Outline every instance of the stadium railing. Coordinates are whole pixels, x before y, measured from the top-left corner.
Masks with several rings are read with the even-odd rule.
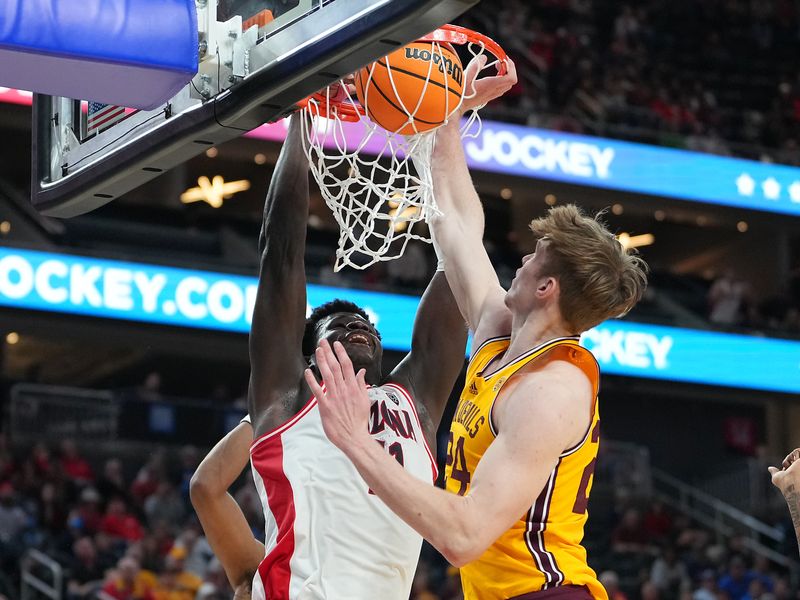
[[[52,600],[61,600],[63,585],[63,571],[60,564],[45,554],[35,549],[29,549],[22,560],[21,579],[21,600],[37,600],[43,596]]]

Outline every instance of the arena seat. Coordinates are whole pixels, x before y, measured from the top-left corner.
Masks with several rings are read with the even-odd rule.
[[[198,71],[198,27],[194,0],[0,0],[0,85],[43,93],[144,109],[153,109],[175,95]]]

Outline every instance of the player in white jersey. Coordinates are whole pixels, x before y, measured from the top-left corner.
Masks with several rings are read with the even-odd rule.
[[[371,404],[369,431],[385,450],[412,475],[430,484],[437,478],[434,457],[435,434],[447,400],[465,359],[466,327],[442,271],[435,274],[421,301],[412,333],[411,351],[387,377],[381,373],[382,347],[380,336],[364,310],[349,302],[338,300],[319,307],[306,319],[305,241],[308,210],[308,162],[302,146],[299,116],[294,116],[267,195],[260,241],[261,268],[250,338],[251,373],[248,400],[254,436],[251,452],[253,475],[264,507],[266,555],[257,568],[252,585],[252,598],[273,600],[318,599],[407,599],[423,539],[374,496],[347,457],[331,444],[323,431],[316,402],[302,374],[308,366],[316,370],[313,352],[322,339],[341,342],[356,367],[365,370]]]

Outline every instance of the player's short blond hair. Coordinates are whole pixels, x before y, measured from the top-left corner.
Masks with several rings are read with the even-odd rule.
[[[626,250],[600,219],[601,213],[592,219],[574,204],[551,208],[546,216],[533,220],[529,227],[538,238],[548,238],[547,257],[544,267],[544,274],[556,277],[560,287],[559,308],[565,321],[575,334],[585,331],[609,318],[621,316],[630,311],[643,295],[647,285],[647,265],[639,256]]]

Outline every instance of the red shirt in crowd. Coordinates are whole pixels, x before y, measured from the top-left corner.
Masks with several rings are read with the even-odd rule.
[[[133,516],[124,512],[123,514],[108,514],[104,516],[101,522],[101,531],[118,538],[122,538],[128,541],[138,541],[144,536],[142,527],[138,520]]]

